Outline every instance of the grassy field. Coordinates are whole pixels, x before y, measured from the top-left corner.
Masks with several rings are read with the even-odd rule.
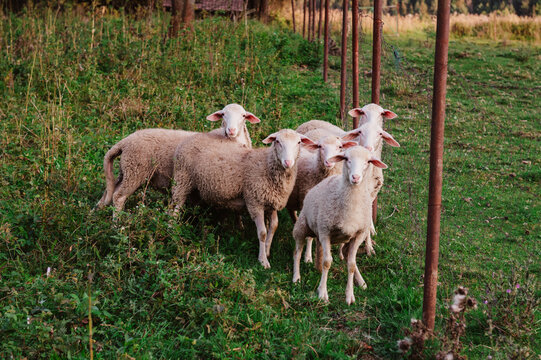
[[[389,166],[379,202],[375,257],[358,256],[358,264],[369,289],[355,289],[356,304],[345,305],[345,266],[336,257],[329,276],[329,305],[318,301],[316,291],[320,274],[311,266],[301,264],[302,282],[292,285],[292,223],[283,212],[270,259],[272,268],[266,271],[258,263],[255,227],[245,215],[245,231],[237,229],[235,218],[203,207],[186,209],[179,222],[171,223],[167,215],[168,195],[142,188],[131,198],[119,224],[111,223],[112,209],[89,213],[104,192],[103,156],[111,145],[137,129],[154,127],[206,130],[213,126],[204,116],[236,101],[263,120],[249,129],[257,147],[268,133],[315,118],[337,122],[339,58],[331,58],[331,83],[322,83],[320,48],[283,28],[253,22],[234,24],[218,17],[197,21],[194,35],[164,40],[168,18],[160,14],[137,20],[121,14],[77,16],[48,11],[17,16],[3,15],[0,30],[0,142],[0,358],[89,358],[91,346],[95,358],[347,358],[380,359],[401,358],[396,346],[413,318],[421,318],[424,251],[427,205],[431,93],[434,35],[385,37],[381,104],[400,115],[385,126],[403,147],[384,150],[383,159]],[[541,70],[541,48],[517,42],[476,41],[455,39],[450,43],[437,327],[439,338],[428,343],[423,356],[429,358],[446,345],[444,330],[454,289],[463,284],[480,305],[466,315],[466,334],[461,340],[464,355],[472,359],[537,359],[541,349],[539,300],[541,191],[539,101]],[[364,37],[361,49],[361,75],[370,68],[370,45]],[[364,75],[361,80],[361,103],[369,102],[370,78]]]

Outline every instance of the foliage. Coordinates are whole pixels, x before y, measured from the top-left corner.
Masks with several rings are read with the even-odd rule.
[[[130,357],[143,358],[397,358],[396,341],[411,318],[420,318],[428,162],[430,100],[434,44],[432,38],[385,39],[381,102],[400,115],[385,126],[403,146],[383,153],[389,168],[380,200],[376,256],[357,258],[369,290],[355,289],[357,302],[348,308],[344,303],[345,269],[337,258],[329,275],[330,305],[318,302],[315,292],[320,274],[303,263],[301,284],[291,284],[292,226],[286,214],[280,214],[280,224],[270,259],[272,270],[262,269],[258,262],[255,227],[245,215],[245,230],[237,229],[235,217],[202,207],[188,208],[177,223],[167,216],[168,196],[143,187],[133,197],[118,224],[111,222],[111,209],[90,213],[104,189],[102,159],[109,146],[137,129],[149,127],[181,128],[204,131],[214,126],[203,117],[230,102],[238,102],[263,119],[260,124],[249,127],[256,147],[269,132],[315,118],[338,122],[338,72],[332,69],[329,85],[321,82],[320,48],[283,28],[212,18],[196,21],[193,38],[164,39],[169,18],[161,12],[138,20],[115,10],[78,15],[75,10],[35,9],[21,15],[3,15],[0,28],[0,182],[0,358],[89,358],[89,322],[93,322],[93,348],[96,358]],[[468,286],[471,296],[489,301],[468,314],[464,353],[472,358],[539,353],[539,309],[530,299],[539,297],[539,208],[540,179],[538,146],[541,133],[534,90],[541,75],[538,48],[517,43],[479,43],[456,41],[451,43],[446,138],[438,313],[443,314],[456,285]],[[529,293],[512,301],[500,295],[504,279]],[[366,38],[361,45],[361,75],[370,68],[370,45]],[[361,102],[369,103],[369,78],[361,78]],[[444,326],[443,316],[438,316],[437,327]],[[519,316],[522,310],[532,321]],[[332,57],[332,68],[340,61]]]

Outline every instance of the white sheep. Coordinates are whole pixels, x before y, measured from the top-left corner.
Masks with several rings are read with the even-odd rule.
[[[328,272],[332,262],[330,244],[349,243],[347,258],[348,277],[346,289],[346,301],[348,305],[355,301],[353,290],[353,276],[360,287],[366,288],[366,284],[359,271],[356,264],[356,254],[360,245],[370,237],[370,231],[372,214],[370,190],[368,186],[367,175],[370,167],[386,168],[385,164],[373,157],[371,152],[359,145],[348,149],[342,154],[336,156],[330,160],[336,162],[345,160],[342,174],[329,177],[311,189],[305,197],[304,204],[293,230],[293,236],[296,242],[294,257],[293,282],[300,281],[300,259],[307,236],[317,237],[323,253],[323,266],[321,279],[318,289],[319,298],[328,302],[327,283]]]
[[[400,146],[392,136],[375,123],[370,122],[362,125],[358,128],[348,132],[346,132],[338,128],[343,140],[355,139],[364,147],[371,151],[381,146],[382,140],[393,146]],[[368,185],[372,188],[371,196],[375,198],[383,184],[383,174],[381,169],[372,166],[369,176],[372,185]],[[301,177],[301,170],[303,167],[299,163],[299,175],[296,183],[302,184],[306,183],[311,185],[310,188],[323,179],[331,174],[323,177],[316,172],[312,170],[313,179],[308,171],[302,171]],[[306,134],[310,139],[315,140],[328,137],[331,138],[339,138],[333,135],[328,135],[328,129],[319,128],[307,132]],[[304,260],[306,262],[312,262],[312,238],[308,238]],[[366,240],[366,252],[370,255],[374,254],[372,239]],[[298,200],[301,196],[297,195],[298,191],[294,190],[292,194],[294,201],[298,204],[295,210],[302,208],[302,203]],[[336,174],[341,172],[341,165],[339,164],[332,170],[332,175]],[[288,204],[288,209],[293,219],[296,220],[291,210],[294,206],[295,202]],[[372,224],[372,235],[376,230]],[[343,258],[341,247],[339,254]],[[316,264],[319,270],[321,264]],[[331,157],[329,153],[327,158]],[[309,187],[304,194],[309,190]]]
[[[104,169],[106,180],[106,190],[96,206],[99,210],[113,202],[116,211],[122,210],[127,199],[131,195],[143,184],[148,181],[152,187],[162,190],[167,189],[170,185],[173,174],[173,156],[179,143],[198,133],[184,130],[154,129],[144,129],[135,132],[115,144],[106,154],[104,158]],[[261,121],[254,115],[246,111],[239,104],[229,104],[221,110],[210,115],[206,118],[211,121],[222,121],[222,127],[210,132],[231,140],[236,144],[251,148],[251,141],[245,122],[257,123]],[[113,160],[121,154],[119,176],[116,181],[113,172]]]
[[[336,164],[328,160],[349,147],[356,146],[358,143],[348,140],[357,136],[356,133],[347,134],[342,138],[330,135],[320,134],[321,129],[317,129],[309,132],[307,137],[313,140],[318,139],[317,143],[313,145],[307,145],[301,151],[298,163],[298,168],[297,177],[294,188],[290,196],[286,207],[293,221],[297,220],[296,211],[302,209],[304,199],[309,190],[327,177],[341,173],[341,164]],[[309,263],[312,262],[312,239],[307,240],[307,246],[305,254],[305,262]]]
[[[258,259],[265,268],[270,268],[268,257],[272,240],[278,224],[277,211],[284,208],[295,183],[297,172],[297,162],[301,144],[314,144],[310,139],[291,130],[285,129],[268,136],[262,142],[273,146],[257,149],[243,149],[220,137],[210,134],[196,134],[180,144],[176,150],[174,164],[174,183],[172,191],[172,203],[177,213],[184,204],[186,198],[192,191],[197,190],[202,200],[209,204],[238,211],[245,207],[256,225],[260,247]],[[270,222],[267,230],[265,220]]]

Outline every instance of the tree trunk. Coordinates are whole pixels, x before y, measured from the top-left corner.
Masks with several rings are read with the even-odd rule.
[[[296,29],[295,14],[295,0],[291,0],[292,12],[292,20],[293,28],[293,32],[296,33]]]
[[[177,37],[180,28],[181,16],[183,8],[183,0],[172,0],[171,17],[169,31],[169,37],[172,38]]]
[[[184,28],[188,28],[193,29],[193,23],[195,16],[195,0],[184,0],[184,4],[182,18]]]
[[[260,21],[264,22],[262,23],[267,23],[269,19],[268,9],[269,7],[269,0],[260,0],[259,17]]]
[[[302,34],[303,38],[305,38],[306,26],[306,12],[307,0],[303,0],[303,23]]]

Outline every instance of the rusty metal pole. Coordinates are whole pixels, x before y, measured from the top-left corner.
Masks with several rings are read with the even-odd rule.
[[[319,8],[318,6],[319,12],[319,19],[317,23],[317,39],[320,40],[321,38],[321,20],[323,13],[323,0],[319,0]]]
[[[359,42],[359,32],[358,27],[359,21],[358,4],[358,0],[352,0],[352,80],[353,102],[353,107],[355,108],[359,107]],[[355,129],[359,127],[359,117],[355,117],[353,120],[353,128]]]
[[[294,33],[296,33],[296,29],[295,14],[295,0],[291,0],[292,13],[292,17],[293,29]]]
[[[343,6],[342,33],[341,56],[341,77],[340,100],[340,116],[343,125],[344,121],[346,112],[345,104],[346,98],[346,86],[347,64],[347,32],[348,20],[347,22],[348,14],[348,0],[343,0]]]
[[[383,24],[382,19],[382,0],[374,0],[373,34],[373,44],[372,67],[372,92],[371,99],[372,103],[379,104],[380,88],[380,76],[381,72],[380,68],[381,60],[382,38],[382,28]]]
[[[427,227],[427,235],[424,282],[423,313],[423,323],[430,329],[434,329],[438,271],[441,204],[443,157],[444,127],[448,55],[449,35],[450,0],[438,0],[436,45],[435,56],[431,135],[430,158],[429,193]]]
[[[325,0],[325,8],[324,31],[324,57],[323,72],[323,76],[324,82],[327,82],[328,76],[328,66],[329,44],[329,0]]]
[[[382,46],[382,28],[383,24],[382,17],[382,0],[374,0],[373,34],[373,44],[372,67],[372,90],[371,99],[372,103],[379,104],[380,98],[381,54]],[[375,224],[377,217],[377,196],[372,203],[372,213],[373,221]]]
[[[312,34],[311,38],[313,42],[315,39],[315,24],[316,10],[315,5],[316,1],[315,0],[311,0],[312,17],[311,24],[311,28]]]
[[[302,34],[303,38],[305,38],[306,22],[306,6],[307,0],[303,0],[303,23]]]
[[[306,5],[307,3],[307,40],[310,41],[311,39],[311,33],[310,29],[311,23],[311,0],[307,0]]]

